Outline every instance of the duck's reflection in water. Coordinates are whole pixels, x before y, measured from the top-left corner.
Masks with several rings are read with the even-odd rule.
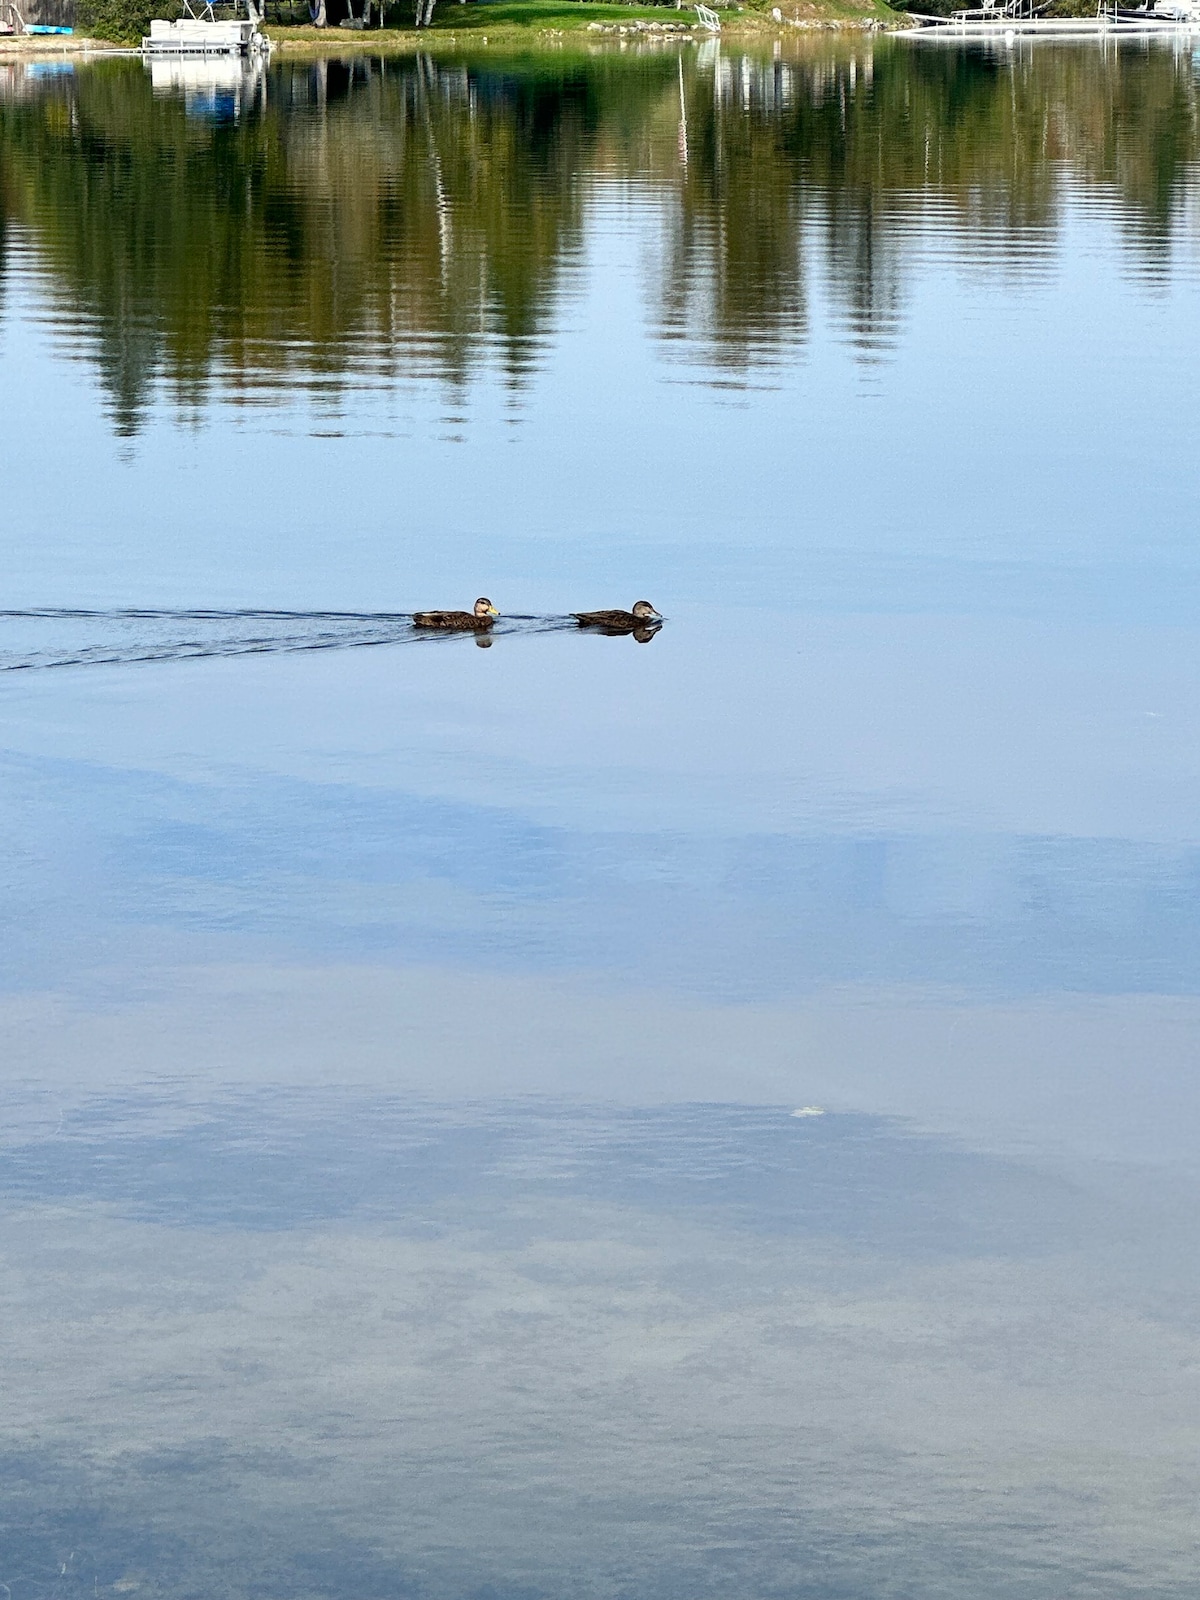
[[[661,621],[649,624],[638,623],[634,626],[590,626],[585,630],[590,633],[607,637],[632,637],[638,644],[647,644],[661,631]]]

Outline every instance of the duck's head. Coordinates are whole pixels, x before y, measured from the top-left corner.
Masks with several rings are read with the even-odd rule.
[[[632,607],[632,616],[642,622],[661,621],[661,616],[647,600],[639,600]]]
[[[475,601],[473,610],[476,617],[496,617],[500,614],[491,601],[484,596]]]

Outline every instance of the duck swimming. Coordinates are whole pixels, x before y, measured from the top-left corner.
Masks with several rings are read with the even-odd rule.
[[[491,629],[499,613],[489,598],[481,597],[475,601],[473,611],[431,611],[414,613],[413,622],[416,627],[446,631],[482,632]]]
[[[581,628],[594,628],[611,635],[638,634],[648,635],[663,621],[662,617],[647,600],[638,600],[630,611],[615,609],[586,613],[572,613],[573,617]]]

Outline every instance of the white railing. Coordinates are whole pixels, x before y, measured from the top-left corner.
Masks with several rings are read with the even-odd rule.
[[[720,20],[715,11],[702,4],[696,4],[694,8],[700,25],[711,33],[718,33],[722,30]]]

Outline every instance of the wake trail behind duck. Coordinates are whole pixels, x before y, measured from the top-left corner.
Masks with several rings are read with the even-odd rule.
[[[54,668],[113,665],[388,646],[476,637],[472,634],[436,633],[414,627],[411,613],[272,610],[32,608],[0,611],[0,673]],[[570,618],[515,616],[500,619],[490,634],[556,631],[571,625]]]

